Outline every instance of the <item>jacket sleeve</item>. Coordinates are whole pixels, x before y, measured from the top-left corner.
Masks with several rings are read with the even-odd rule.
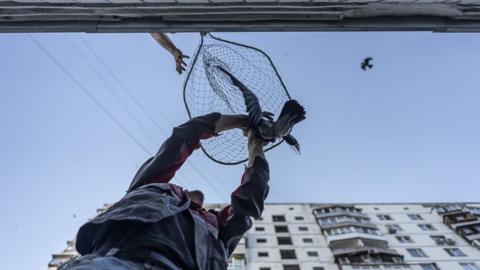
[[[248,231],[252,225],[251,217],[256,218],[260,217],[264,208],[264,203],[269,191],[268,180],[269,182],[269,169],[267,161],[263,158],[257,156],[254,161],[253,166],[247,168],[242,177],[240,186],[231,194],[231,204],[217,213],[217,218],[219,226],[219,237],[223,242],[227,250],[229,256],[231,255],[244,233]]]
[[[167,183],[174,177],[175,173],[183,164],[193,151],[199,148],[201,139],[207,139],[215,135],[215,124],[222,114],[218,113],[212,113],[202,116],[196,117],[179,126],[174,128],[172,134],[161,146],[157,154],[146,161],[139,169],[130,185],[128,192],[141,186],[152,183]]]

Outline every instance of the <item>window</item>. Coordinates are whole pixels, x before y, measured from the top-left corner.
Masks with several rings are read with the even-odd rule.
[[[410,219],[415,221],[416,220],[423,220],[422,216],[418,214],[408,214],[408,216]]]
[[[295,216],[295,220],[300,220],[298,221],[304,220],[304,217],[300,216]]]
[[[257,220],[262,221],[263,219],[263,217],[259,217],[254,219]]]
[[[278,243],[280,245],[291,245],[293,244],[292,241],[291,237],[277,237]]]
[[[469,262],[465,263],[459,263],[461,267],[465,270],[480,270],[480,268],[476,263],[472,262]]]
[[[255,231],[265,231],[265,227],[255,227]]]
[[[269,253],[267,252],[258,252],[258,257],[268,257],[269,255]]]
[[[385,221],[388,221],[393,220],[391,216],[389,215],[383,214],[379,214],[381,215],[377,215],[378,219]]]
[[[289,232],[289,231],[287,226],[275,226],[275,232],[280,233],[285,232]]]
[[[424,270],[440,270],[438,266],[434,263],[429,263],[427,264],[420,264],[421,269]]]
[[[294,207],[289,207],[289,210],[294,210]]]
[[[393,233],[395,232],[402,231],[402,229],[399,225],[395,224],[390,224],[392,225],[385,225],[386,228],[389,233]]]
[[[430,236],[435,243],[439,245],[442,245],[446,243],[446,237],[442,235],[432,235]]]
[[[299,231],[308,231],[308,227],[303,226],[299,226],[301,227],[298,227]]]
[[[462,231],[463,235],[467,236],[473,234],[477,233],[475,232],[477,231],[470,228],[466,227],[459,229]]]
[[[271,268],[269,267],[260,267],[259,270],[271,270]]]
[[[455,257],[461,257],[466,256],[460,249],[456,248],[446,248],[444,249],[450,256]]]
[[[300,266],[296,264],[292,264],[294,265],[283,265],[283,270],[300,270]]]
[[[284,215],[273,215],[272,218],[273,222],[285,222],[286,220]]]
[[[296,256],[295,250],[290,250],[291,249],[287,250],[280,250],[281,259],[294,259],[298,258]]]
[[[304,243],[313,243],[313,239],[311,238],[304,238],[302,239]]]
[[[310,257],[318,257],[318,255],[319,255],[317,251],[307,251],[307,255]]]
[[[413,241],[410,236],[403,235],[401,236],[395,236],[397,240],[401,243],[413,243]]]
[[[423,251],[423,250],[415,248],[411,249],[407,249],[407,250],[412,257],[428,257]]]
[[[424,231],[434,231],[436,230],[434,226],[430,224],[418,224],[418,227]]]
[[[267,239],[263,238],[260,238],[256,239],[256,242],[259,243],[266,243],[267,241]]]
[[[315,266],[311,269],[314,270],[325,270],[325,268],[323,267],[317,266]]]

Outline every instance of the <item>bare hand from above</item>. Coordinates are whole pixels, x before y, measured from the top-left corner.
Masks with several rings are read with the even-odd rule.
[[[176,70],[179,74],[183,74],[181,73],[186,70],[187,63],[183,60],[186,58],[191,58],[188,56],[183,54],[181,50],[177,49],[173,51],[173,55],[175,60],[176,66]]]

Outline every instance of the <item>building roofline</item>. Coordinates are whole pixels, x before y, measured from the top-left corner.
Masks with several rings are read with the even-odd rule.
[[[265,205],[300,205],[298,204],[309,205],[417,205],[419,204],[429,206],[455,205],[456,204],[464,205],[465,204],[480,204],[480,202],[474,202],[470,201],[466,202],[452,201],[454,202],[266,202]],[[216,202],[214,203],[204,203],[211,206],[213,204],[224,205],[228,203],[220,203]]]

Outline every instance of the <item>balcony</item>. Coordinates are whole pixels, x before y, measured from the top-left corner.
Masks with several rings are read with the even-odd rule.
[[[468,211],[470,211],[470,213],[480,218],[480,208],[476,207],[467,207]]]
[[[386,241],[384,237],[379,235],[373,235],[371,234],[354,232],[354,233],[345,234],[335,235],[326,236],[327,243],[331,244],[332,243],[338,241],[340,241],[350,239],[365,239],[377,241]]]
[[[473,234],[465,236],[465,239],[472,242],[475,241],[479,241],[480,243],[480,233],[475,233],[477,234]]]
[[[380,231],[378,229],[375,225],[369,225],[361,224],[359,225],[335,226],[331,228],[327,228],[322,230],[324,234],[324,235],[328,236],[355,233],[361,233],[373,235],[380,235]]]
[[[381,233],[379,233],[377,228],[375,224],[370,223],[366,223],[355,221],[342,221],[344,222],[330,224],[322,225],[320,225],[321,229],[323,230],[327,230],[331,231],[331,229],[348,227],[349,228],[363,228],[367,229],[369,234],[379,235]],[[354,230],[354,231],[363,233],[365,231],[358,230]]]
[[[464,223],[460,224],[455,227],[455,230],[457,233],[468,241],[471,242],[475,240],[480,239],[480,220],[478,220],[474,222]]]
[[[318,216],[317,221],[322,229],[330,228],[340,226],[354,225],[363,226],[369,226],[376,227],[370,221],[370,219],[365,217],[352,216],[348,215],[341,215],[341,216],[319,217]]]
[[[469,212],[464,210],[465,207],[462,205],[448,205],[450,206],[446,206],[437,208],[437,213],[440,215],[444,215],[460,213],[467,213]]]
[[[474,215],[473,215],[469,212],[459,212],[455,213],[449,214],[444,215],[443,220],[445,224],[450,226],[454,229],[457,224],[469,223],[477,221],[479,219]]]
[[[369,219],[367,215],[363,213],[362,213],[361,209],[353,207],[354,206],[326,206],[324,207],[320,207],[313,210],[313,213],[317,219],[320,218],[339,216],[345,216],[356,217],[360,218]]]
[[[358,237],[360,238],[351,238],[340,240],[333,241],[329,243],[329,248],[333,250],[342,250],[354,248],[361,248],[366,247],[384,249],[388,249],[388,242],[384,239],[376,239],[364,238]]]
[[[362,264],[383,264],[388,263],[395,264],[399,264],[403,263],[403,255],[399,254],[394,250],[384,248],[366,247],[354,247],[356,248],[337,249],[332,251],[336,261],[341,265],[346,264],[364,265]]]
[[[360,270],[364,269],[389,270],[393,269],[412,270],[420,270],[431,269],[440,270],[436,264],[432,263],[428,264],[432,268],[425,268],[425,263],[420,264],[416,263],[412,264],[412,263],[407,264],[405,263],[364,263],[362,264],[346,264],[340,265],[340,269],[343,270]]]

